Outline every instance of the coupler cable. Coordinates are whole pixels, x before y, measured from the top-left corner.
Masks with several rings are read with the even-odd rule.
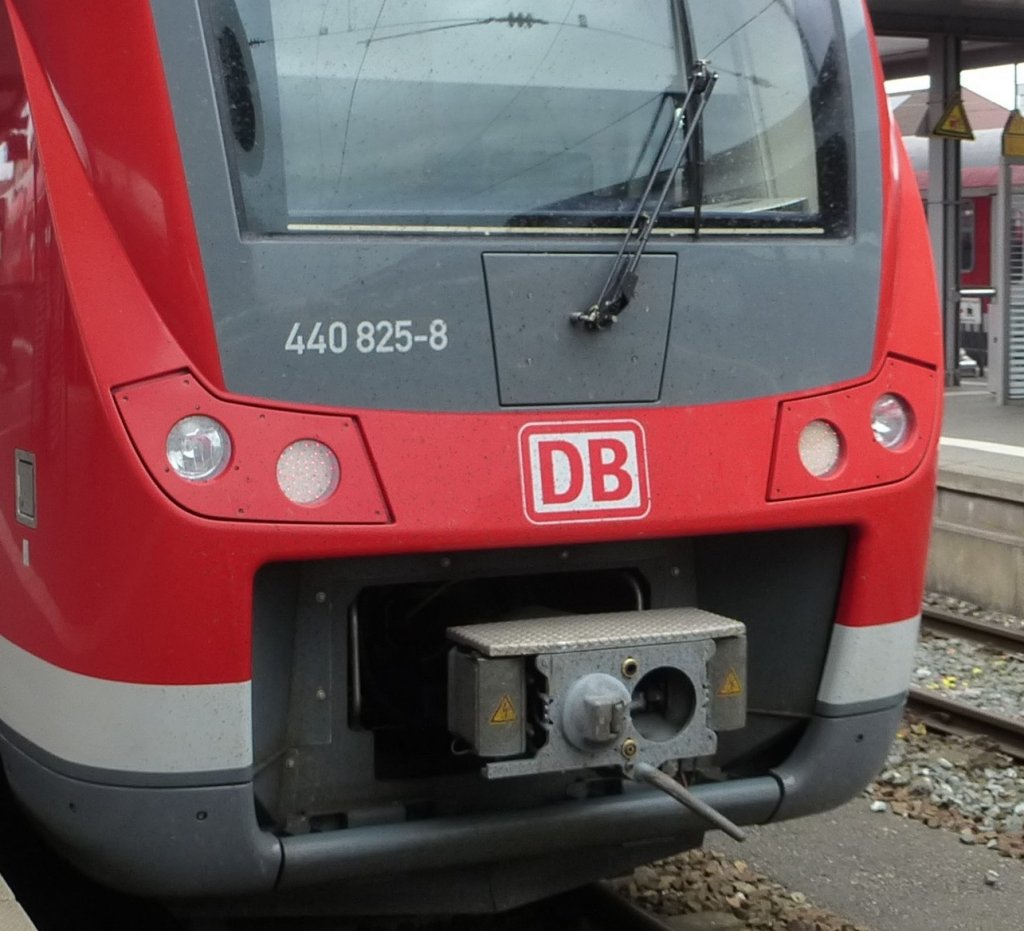
[[[649,763],[639,762],[626,768],[626,775],[635,781],[649,784],[663,791],[734,839],[741,842],[746,839],[746,833],[728,818],[710,806],[668,775]]]

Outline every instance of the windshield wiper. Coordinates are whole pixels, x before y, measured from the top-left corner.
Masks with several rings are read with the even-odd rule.
[[[707,61],[697,61],[691,72],[689,85],[682,101],[676,99],[671,124],[659,150],[644,190],[608,277],[596,302],[586,310],[573,313],[570,318],[573,323],[581,323],[589,330],[605,329],[615,323],[619,315],[632,300],[638,280],[636,269],[663,208],[669,191],[686,157],[718,76],[711,70]],[[665,175],[657,201],[649,215],[644,210],[674,141],[685,126],[685,134],[674,161]],[[690,114],[691,105],[695,100],[697,105]]]

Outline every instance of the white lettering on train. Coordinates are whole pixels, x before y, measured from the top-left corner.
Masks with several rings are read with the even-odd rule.
[[[361,354],[408,353],[417,346],[424,346],[436,352],[444,351],[449,346],[448,325],[444,319],[437,318],[431,320],[424,331],[417,331],[416,323],[411,320],[359,321],[351,326],[354,337],[350,343],[350,326],[343,320],[315,321],[305,325],[301,321],[294,322],[284,343],[284,350],[301,356],[307,353],[340,355],[353,348]]]

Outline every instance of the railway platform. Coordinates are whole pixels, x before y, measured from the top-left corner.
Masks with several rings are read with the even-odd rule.
[[[17,901],[12,891],[1,875],[0,877],[0,931],[35,931],[35,926],[22,907]]]
[[[983,382],[969,382],[960,387],[947,390],[939,460],[938,492],[929,561],[927,588],[969,600],[982,606],[1024,616],[1024,406],[999,406]]]
[[[1022,862],[1004,858],[983,846],[966,846],[951,832],[933,830],[916,821],[871,812],[867,798],[860,797],[825,815],[751,829],[746,843],[737,843],[720,834],[709,835],[708,846],[731,857],[741,858],[788,887],[802,892],[814,903],[878,931],[1019,931],[1021,924],[1020,904],[1024,880]],[[984,881],[989,870],[999,875],[996,885]]]
[[[1024,406],[998,405],[983,382],[968,382],[958,388],[946,389],[944,419],[940,452],[940,472],[973,477],[980,492],[986,489],[985,482],[990,481],[1024,488]]]

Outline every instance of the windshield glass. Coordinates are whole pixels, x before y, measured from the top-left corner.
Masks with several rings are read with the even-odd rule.
[[[703,227],[734,224],[843,232],[847,198],[845,106],[831,5],[820,0],[744,0],[686,5],[665,0],[541,0],[527,12],[512,13],[488,0],[210,0],[204,11],[241,228],[255,234],[305,231],[527,229],[550,232],[621,228],[637,206],[694,61],[706,58],[720,79],[683,169],[674,180],[659,227],[691,226],[699,201]]]

